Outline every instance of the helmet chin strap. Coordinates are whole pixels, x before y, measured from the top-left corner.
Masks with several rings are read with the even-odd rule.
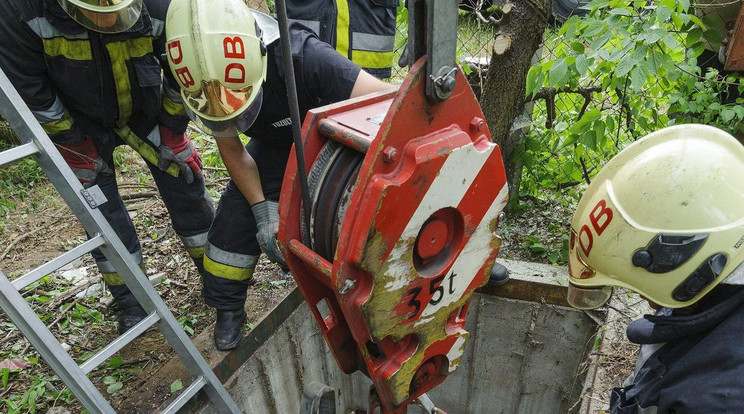
[[[721,283],[725,284],[734,285],[744,285],[744,262],[741,262]]]

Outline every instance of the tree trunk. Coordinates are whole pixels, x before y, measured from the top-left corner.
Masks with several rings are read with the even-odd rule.
[[[481,106],[495,142],[500,146],[506,170],[507,180],[510,186],[510,207],[514,206],[518,199],[522,162],[510,160],[522,137],[522,128],[513,128],[514,122],[525,110],[525,95],[526,77],[536,51],[540,48],[552,9],[552,0],[509,0],[503,6],[503,17],[499,20],[493,52],[481,100]],[[530,111],[532,106],[528,105]]]

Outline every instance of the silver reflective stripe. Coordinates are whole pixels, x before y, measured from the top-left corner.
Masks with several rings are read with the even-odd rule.
[[[638,406],[637,409],[637,414],[657,414],[658,412],[658,407],[656,406],[642,407]]]
[[[199,234],[189,236],[185,236],[179,235],[179,236],[186,248],[191,248],[204,247],[207,243],[208,230],[204,232]]]
[[[650,357],[662,347],[667,343],[658,343],[656,344],[647,344],[640,347],[638,355],[636,364],[634,370],[622,385],[626,387],[632,385],[635,380],[636,376],[640,370]]]
[[[320,32],[320,22],[318,21],[309,20],[297,19],[290,19],[290,21],[297,22],[302,24],[313,30],[314,33],[319,36]]]
[[[205,249],[205,255],[210,259],[215,262],[243,269],[251,269],[255,267],[258,261],[259,256],[228,252],[221,249],[207,242]]]
[[[101,273],[117,273],[116,269],[111,264],[108,260],[104,259],[105,260],[97,261],[96,263]],[[139,249],[138,251],[130,254],[133,260],[137,265],[141,265],[143,261],[143,257],[141,252]]]
[[[163,92],[164,90],[166,96],[172,101],[176,103],[182,103],[182,98],[179,89],[175,89],[169,86],[169,82],[163,82]]]
[[[375,52],[392,52],[394,48],[395,40],[394,36],[381,35],[355,32],[352,35],[352,46],[353,50],[361,50]]]
[[[38,122],[42,124],[50,122],[59,120],[63,118],[65,113],[65,108],[59,97],[55,97],[55,101],[48,109],[44,110],[32,110],[33,115],[34,115]]]
[[[165,22],[162,20],[151,18],[152,25],[153,27],[152,32],[151,32],[154,37],[158,38],[163,34],[165,25]]]
[[[87,31],[77,34],[72,35],[70,34],[66,34],[51,25],[47,19],[42,17],[37,17],[27,22],[27,23],[32,30],[40,37],[44,39],[48,39],[58,37],[64,37],[68,39],[78,40],[89,39]]]

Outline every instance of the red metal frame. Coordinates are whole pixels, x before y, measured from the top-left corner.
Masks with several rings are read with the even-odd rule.
[[[341,369],[347,374],[360,369],[371,378],[385,412],[405,412],[405,406],[446,378],[459,365],[468,335],[463,326],[473,290],[486,283],[501,242],[495,232],[499,215],[507,201],[508,193],[500,150],[492,141],[477,100],[460,70],[457,75],[457,86],[450,99],[436,105],[424,98],[425,57],[415,64],[398,92],[383,93],[320,108],[309,112],[302,127],[308,171],[329,138],[366,153],[341,228],[333,263],[322,258],[301,242],[301,196],[294,153],[289,159],[280,200],[281,223],[279,237],[287,262]],[[385,114],[381,123],[369,121]]]

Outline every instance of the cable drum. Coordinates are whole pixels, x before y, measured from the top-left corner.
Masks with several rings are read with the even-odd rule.
[[[363,154],[329,139],[324,146],[313,165],[308,176],[308,184],[312,202],[309,229],[309,236],[302,225],[302,236],[303,242],[319,255],[328,261],[332,261],[335,254],[341,228],[361,165],[364,158]],[[302,221],[306,220],[303,208]]]

